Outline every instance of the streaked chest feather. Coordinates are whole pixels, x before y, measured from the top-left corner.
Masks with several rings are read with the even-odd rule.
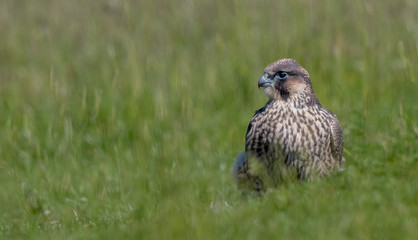
[[[324,115],[322,109],[316,105],[299,108],[292,107],[282,102],[275,102],[268,106],[264,111],[259,113],[253,117],[247,136],[246,147],[247,151],[253,152],[258,156],[269,156],[273,157],[281,153],[285,154],[294,153],[298,155],[304,155],[308,158],[316,158],[329,149],[330,139],[331,134],[330,129],[330,123]]]

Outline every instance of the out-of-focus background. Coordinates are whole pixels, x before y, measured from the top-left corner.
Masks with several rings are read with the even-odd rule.
[[[51,239],[364,239],[414,239],[418,234],[418,100],[418,2],[414,0],[334,1],[330,0],[260,1],[243,0],[239,1],[133,1],[111,0],[103,1],[59,0],[23,1],[3,0],[0,6],[0,238]],[[285,57],[294,58],[310,72],[314,89],[322,104],[337,115],[344,130],[346,163],[344,172],[315,182],[286,184],[261,198],[243,198],[235,187],[231,172],[235,156],[244,149],[245,129],[255,110],[263,106],[268,99],[256,86],[266,64]]]

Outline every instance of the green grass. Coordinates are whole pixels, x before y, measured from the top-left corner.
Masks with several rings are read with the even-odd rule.
[[[0,1],[0,134],[0,239],[326,239],[414,239],[418,234],[418,84],[418,3],[414,1],[293,1],[129,1],[7,1]],[[344,131],[346,170],[340,174],[309,183],[290,183],[261,198],[243,199],[234,184],[231,171],[235,156],[244,149],[245,130],[254,111],[264,105],[266,97],[256,86],[265,66],[276,59],[285,57],[295,58],[310,72],[315,92],[323,105],[338,115]]]

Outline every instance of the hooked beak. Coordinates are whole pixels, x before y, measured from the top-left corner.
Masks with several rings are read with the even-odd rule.
[[[272,85],[274,81],[270,79],[269,75],[266,73],[259,79],[258,84],[258,88],[263,87],[263,88]]]

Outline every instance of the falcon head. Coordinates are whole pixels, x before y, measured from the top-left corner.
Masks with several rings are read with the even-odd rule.
[[[262,87],[271,100],[282,100],[286,101],[291,97],[303,97],[304,94],[312,95],[313,93],[312,87],[309,74],[303,67],[299,65],[297,61],[292,59],[280,59],[268,65],[264,70],[263,76],[259,79],[258,84],[258,88]]]

